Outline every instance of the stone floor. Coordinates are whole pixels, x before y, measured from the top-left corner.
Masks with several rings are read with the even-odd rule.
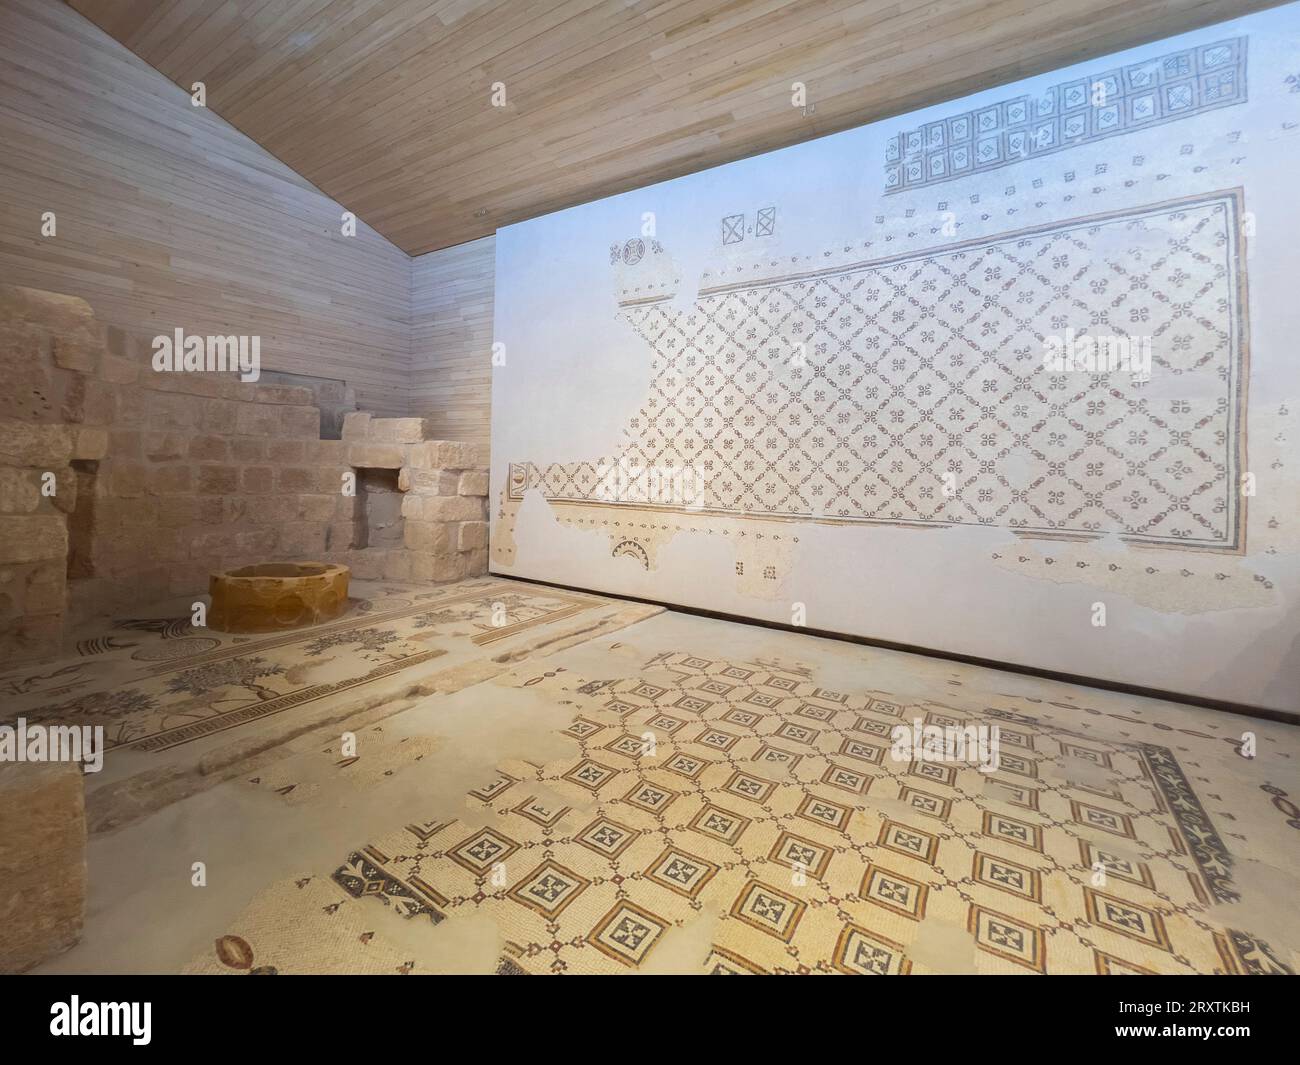
[[[1300,728],[890,651],[701,618],[488,578],[442,589],[366,588],[363,612],[295,639],[169,648],[177,640],[216,640],[142,618],[88,640],[78,674],[43,668],[17,695],[28,705],[109,718],[117,745],[90,797],[89,912],[83,942],[39,971],[628,973],[633,972],[1131,973],[1270,972],[1297,967],[1300,921],[1291,903],[1300,887]],[[1001,767],[989,775],[966,763],[894,760],[890,730],[910,722],[998,725]],[[406,679],[392,688],[378,678],[348,685],[389,666]],[[282,707],[276,700],[313,686],[329,690]],[[1254,758],[1238,753],[1245,733],[1253,733]],[[435,650],[439,660],[394,666]]]
[[[104,726],[108,751],[103,772],[86,777],[92,829],[111,827],[218,779],[225,770],[308,730],[370,708],[386,714],[403,708],[408,700],[487,679],[533,651],[589,638],[656,613],[659,609],[511,581],[483,578],[446,586],[354,581],[348,611],[335,621],[287,632],[236,636],[190,625],[191,599],[179,600],[89,627],[74,636],[68,657],[0,672],[3,720]]]

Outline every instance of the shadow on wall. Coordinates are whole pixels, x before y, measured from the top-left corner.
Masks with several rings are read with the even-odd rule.
[[[320,410],[320,439],[341,440],[344,415],[357,409],[355,390],[345,381],[287,372],[262,370],[259,380],[265,384],[279,384],[310,389],[313,398],[312,403]]]

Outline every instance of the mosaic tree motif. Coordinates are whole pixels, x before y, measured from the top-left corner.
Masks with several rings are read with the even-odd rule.
[[[273,699],[278,693],[273,689],[259,683],[260,679],[285,674],[285,668],[260,657],[235,657],[187,669],[170,679],[167,688],[172,693],[199,696],[211,694],[228,687],[244,688],[261,700]]]
[[[304,653],[309,656],[319,656],[330,648],[344,646],[356,646],[359,650],[375,652],[382,651],[398,637],[390,630],[371,627],[352,631],[345,630],[324,635],[309,642],[304,649]]]

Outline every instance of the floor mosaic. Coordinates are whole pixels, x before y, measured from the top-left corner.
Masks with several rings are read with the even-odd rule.
[[[651,967],[668,938],[703,930],[708,937],[696,971],[719,973],[1282,973],[1295,967],[1296,922],[1281,933],[1242,900],[1240,847],[1261,867],[1249,841],[1285,832],[1275,779],[1293,777],[1300,736],[1295,728],[1076,687],[1052,700],[1013,694],[1023,678],[942,662],[955,676],[1015,681],[1001,698],[949,679],[943,701],[819,683],[819,670],[790,658],[720,656],[715,650],[661,651],[629,664],[617,641],[603,663],[590,646],[576,669],[565,655],[515,671],[510,683],[570,708],[573,757],[543,761],[509,760],[465,798],[466,815],[409,823],[376,833],[325,873],[283,885],[274,903],[256,903],[226,930],[276,971],[301,971],[305,962],[275,929],[314,923],[332,937],[337,914],[364,915],[366,906],[430,925],[487,915],[501,936],[501,973],[625,973]],[[965,762],[894,759],[890,731],[915,720],[938,727],[997,725],[1002,748],[996,773]],[[1297,877],[1294,835],[1281,836],[1292,845],[1265,868],[1281,892]],[[743,627],[666,615],[627,630],[627,639],[671,625]],[[1236,754],[1243,730],[1257,728],[1267,757],[1253,763]],[[423,755],[408,739],[395,740],[380,761],[416,763]],[[219,943],[192,963],[194,971],[245,971],[222,960]],[[842,654],[891,655],[821,641]],[[331,963],[348,972],[348,950]]]
[[[141,752],[162,751],[313,704],[343,696],[437,660],[456,649],[496,647],[511,638],[608,604],[608,600],[490,578],[441,587],[383,584],[354,599],[346,615],[335,622],[268,636],[242,637],[191,626],[189,616],[122,618],[77,643],[77,657],[15,669],[0,675],[0,694],[6,703],[2,723],[22,716],[30,723],[53,721],[66,725],[103,725],[108,748],[128,747]]]

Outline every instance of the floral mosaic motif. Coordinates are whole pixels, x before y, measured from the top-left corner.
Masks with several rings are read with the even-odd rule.
[[[66,702],[41,708],[32,715],[36,720],[77,723],[83,720],[104,719],[117,719],[157,708],[157,699],[145,692],[128,688],[90,692]]]
[[[314,639],[307,643],[304,649],[306,655],[315,657],[323,654],[331,648],[347,646],[373,652],[384,650],[395,638],[393,632],[378,628],[364,628],[364,629],[334,632]]]
[[[417,628],[426,628],[455,623],[466,623],[482,616],[482,610],[476,605],[455,609],[449,608],[436,611],[430,611],[417,615],[412,621]]]
[[[264,679],[285,674],[284,666],[268,662],[263,657],[251,656],[232,658],[186,669],[170,679],[166,688],[171,692],[202,696],[230,687],[244,688],[260,699],[274,698],[278,693],[260,682]]]

